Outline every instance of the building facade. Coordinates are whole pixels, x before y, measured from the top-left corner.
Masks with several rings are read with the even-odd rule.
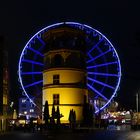
[[[56,29],[52,29],[44,33],[43,39],[48,43],[45,44],[47,44],[44,51],[44,65],[45,65],[43,73],[43,104],[44,106],[46,100],[48,101],[49,107],[49,112],[50,118],[52,115],[52,109],[53,105],[55,108],[55,110],[58,106],[59,108],[61,116],[62,114],[61,123],[67,123],[69,122],[69,118],[70,110],[71,110],[75,111],[76,115],[76,121],[80,123],[83,119],[83,106],[85,101],[88,102],[88,91],[86,87],[86,80],[87,72],[86,74],[85,54],[85,50],[86,46],[85,41],[85,34],[83,31],[76,29],[64,26]]]
[[[9,117],[9,113],[8,115],[9,111],[9,81],[8,66],[8,52],[5,50],[4,45],[4,39],[1,35],[0,37],[0,131],[2,131],[6,130],[6,122]]]
[[[20,98],[19,99],[19,117],[20,117],[24,116],[28,119],[32,117],[36,118],[37,116],[37,115],[34,104],[31,103],[27,97],[22,97]]]
[[[4,114],[3,113],[3,75],[2,77],[3,73],[3,45],[4,41],[2,36],[0,36],[0,115]]]

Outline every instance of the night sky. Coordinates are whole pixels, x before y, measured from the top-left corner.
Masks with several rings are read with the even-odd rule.
[[[12,98],[15,99],[21,92],[20,85],[18,81],[17,70],[19,57],[22,50],[27,41],[38,31],[43,28],[51,24],[58,22],[67,21],[71,21],[80,22],[88,25],[98,30],[104,34],[112,43],[116,49],[120,58],[121,63],[122,67],[122,78],[120,88],[118,95],[115,100],[119,102],[120,106],[129,109],[135,109],[135,93],[139,90],[140,86],[140,10],[138,1],[134,0],[123,0],[111,1],[97,0],[99,1],[89,0],[84,1],[78,0],[70,0],[72,1],[62,0],[24,0],[21,1],[17,0],[13,0],[11,1],[5,0],[1,1],[0,8],[0,35],[4,36],[5,40],[5,47],[7,47],[9,52],[10,80],[11,78],[11,90]]]

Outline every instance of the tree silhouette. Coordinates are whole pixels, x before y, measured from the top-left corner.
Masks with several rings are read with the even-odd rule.
[[[58,126],[60,123],[60,116],[61,118],[59,107],[58,105],[57,108],[56,112],[57,122]]]
[[[92,125],[93,119],[93,108],[91,104],[90,106],[90,104],[86,102],[86,98],[84,98],[83,111],[83,123],[85,126],[89,126]]]
[[[93,106],[91,105],[89,105],[89,126],[92,126],[93,124],[93,113],[94,109],[93,111]]]
[[[72,123],[73,117],[72,119],[73,110],[70,110],[69,115],[70,128],[72,128]]]
[[[76,113],[73,109],[71,110],[70,111],[69,116],[70,128],[74,128],[76,123]]]
[[[85,102],[84,101],[83,110],[83,123],[84,125],[88,125],[89,121],[89,104]]]
[[[55,108],[53,103],[52,111],[51,124],[54,125],[55,123],[55,116],[56,112],[55,114]]]
[[[45,125],[48,125],[48,121],[50,117],[49,116],[49,110],[48,101],[46,99],[44,110],[44,117]]]
[[[73,111],[73,128],[75,128],[76,124],[76,113],[77,112]]]

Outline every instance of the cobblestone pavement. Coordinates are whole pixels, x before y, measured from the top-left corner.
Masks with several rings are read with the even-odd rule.
[[[17,131],[5,133],[1,133],[0,136],[0,140],[140,140],[140,131],[135,131],[129,130],[131,131],[126,131],[108,130],[94,130],[96,131],[88,132],[60,132],[62,133],[56,132],[51,133],[49,132],[38,132],[34,133],[28,132]]]

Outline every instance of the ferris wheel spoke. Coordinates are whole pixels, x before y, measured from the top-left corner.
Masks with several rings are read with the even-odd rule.
[[[33,61],[34,60],[23,59],[22,62],[25,62],[34,64],[42,66],[44,66],[44,64],[39,62]]]
[[[111,51],[111,49],[108,50],[103,53],[102,53],[99,55],[95,57],[94,57],[86,62],[87,63],[89,63],[103,56]]]
[[[95,75],[106,76],[117,77],[121,76],[117,74],[103,73],[93,72],[89,72],[87,74],[91,75]]]
[[[45,47],[46,43],[39,37],[37,37],[40,42],[42,45],[39,50],[40,51]]]
[[[42,74],[42,72],[22,72],[21,75],[37,75]]]
[[[94,82],[104,86],[114,90],[115,88],[103,82],[101,82],[92,78],[88,77],[87,78],[87,79]]]
[[[28,49],[42,57],[45,56],[43,54],[36,50],[31,47],[29,48]]]
[[[98,67],[102,67],[115,64],[118,64],[118,62],[116,61],[112,62],[110,62],[101,64],[90,66],[87,67],[87,69],[97,68]]]
[[[42,81],[44,80],[39,80],[41,81],[37,81],[32,83],[25,86],[25,88],[27,88],[37,85],[44,82]]]
[[[97,46],[98,48],[98,46],[103,40],[103,38],[101,39],[89,50],[87,54],[89,55],[91,51],[92,52]]]
[[[46,43],[38,36],[37,38],[41,43],[44,47]]]
[[[91,85],[87,84],[88,87],[97,94],[101,97],[106,101],[108,101],[108,99],[98,91],[93,87]]]

